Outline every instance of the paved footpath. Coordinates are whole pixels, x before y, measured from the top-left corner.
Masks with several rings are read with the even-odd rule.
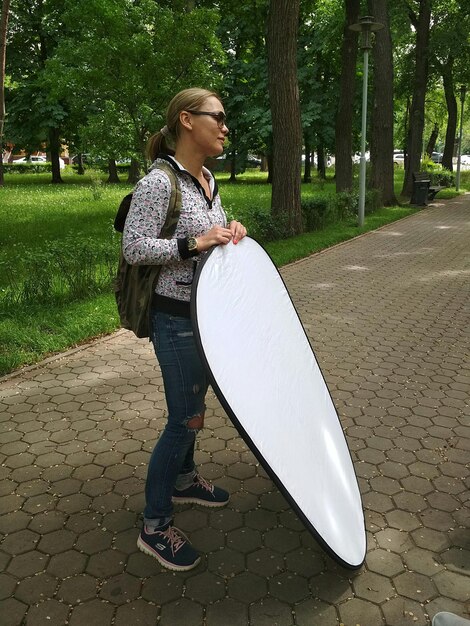
[[[332,393],[351,449],[362,494],[368,533],[368,551],[365,565],[357,573],[342,569],[318,547],[227,420],[215,396],[209,395],[206,429],[201,433],[197,455],[202,474],[229,489],[233,499],[224,510],[180,507],[175,520],[205,556],[196,570],[173,575],[136,549],[147,460],[165,415],[162,381],[148,343],[124,331],[39,364],[0,381],[1,468],[0,619],[1,626],[108,626],[160,625],[165,626],[388,626],[429,625],[434,614],[443,609],[468,617],[470,596],[469,463],[470,456],[469,375],[470,196],[437,203],[416,215],[286,267],[282,273],[303,320]]]

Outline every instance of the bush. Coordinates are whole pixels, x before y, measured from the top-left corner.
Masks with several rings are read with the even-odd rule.
[[[288,236],[286,220],[274,218],[271,213],[258,208],[248,209],[241,215],[236,218],[243,223],[246,227],[250,236],[261,242],[267,242],[282,239]]]
[[[438,186],[449,187],[454,185],[454,176],[452,172],[442,167],[442,165],[434,163],[431,159],[427,158],[422,160],[422,165],[421,167],[422,171],[428,173],[431,185],[432,186]]]
[[[48,173],[52,171],[52,164],[49,162],[30,162],[32,163],[24,162],[19,163],[3,163],[3,170],[5,174],[20,174],[43,173]]]
[[[307,231],[319,230],[325,227],[331,219],[331,204],[330,199],[326,196],[316,196],[318,197],[309,198],[302,201],[301,205],[304,222],[304,229]]]

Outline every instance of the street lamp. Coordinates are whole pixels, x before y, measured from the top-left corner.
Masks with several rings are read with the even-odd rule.
[[[465,98],[466,92],[466,86],[463,84],[460,88],[461,111],[460,118],[460,125],[458,147],[457,169],[456,176],[456,191],[459,191],[460,185],[461,156],[462,144],[463,123],[464,105]]]
[[[362,118],[361,139],[360,173],[359,184],[359,196],[358,219],[359,228],[364,225],[365,201],[366,165],[365,151],[366,143],[367,107],[368,67],[369,50],[372,48],[371,37],[371,33],[382,29],[384,25],[374,21],[374,17],[370,16],[359,17],[359,22],[349,26],[350,30],[362,32],[362,40],[361,47],[364,53],[363,68]]]

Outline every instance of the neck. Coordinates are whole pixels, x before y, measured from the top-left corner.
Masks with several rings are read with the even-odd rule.
[[[181,148],[177,148],[174,155],[176,160],[183,165],[186,170],[196,178],[198,179],[203,176],[202,172],[202,168],[204,164],[205,160],[205,155],[199,154],[195,152],[193,147],[191,150],[187,150],[182,146]]]

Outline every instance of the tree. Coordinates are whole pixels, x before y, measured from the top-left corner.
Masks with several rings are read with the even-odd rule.
[[[52,183],[61,183],[59,158],[62,140],[61,126],[67,114],[62,102],[52,97],[45,84],[44,74],[47,61],[54,55],[59,39],[65,35],[61,17],[64,3],[60,0],[11,0],[10,21],[10,37],[8,67],[13,79],[13,86],[7,92],[9,112],[6,128],[9,137],[17,146],[28,150],[32,147],[38,149],[46,143],[52,165]]]
[[[416,32],[415,63],[412,102],[409,117],[409,123],[407,141],[407,150],[408,156],[405,166],[405,176],[402,193],[406,195],[411,195],[413,187],[413,172],[419,171],[423,141],[425,99],[428,81],[429,65],[429,43],[432,0],[419,0],[418,15],[409,5],[408,10],[410,20]]]
[[[303,228],[300,198],[300,164],[302,140],[300,113],[299,90],[297,76],[297,41],[300,0],[271,0],[268,13],[267,28],[268,73],[273,132],[273,158],[271,211],[274,217],[280,220],[287,218],[288,231],[293,235],[300,233]]]
[[[174,9],[151,0],[141,0],[137,2],[123,2],[119,0],[77,0],[69,5],[63,16],[68,36],[62,39],[56,56],[48,64],[48,81],[51,89],[65,99],[70,110],[83,109],[86,113],[85,119],[79,128],[79,134],[97,153],[108,158],[131,158],[145,165],[145,150],[148,136],[163,126],[164,112],[172,96],[181,89],[198,83],[210,88],[214,83],[214,63],[223,54],[214,32],[218,17],[215,10],[200,8],[190,10],[186,7]]]
[[[0,186],[3,186],[4,182],[3,169],[3,131],[6,112],[5,109],[5,70],[7,29],[8,21],[10,0],[3,0],[0,22]]]
[[[369,11],[376,21],[383,24],[384,28],[375,33],[375,41],[372,52],[374,61],[373,90],[373,104],[371,116],[371,134],[370,143],[371,165],[370,186],[381,191],[383,205],[388,206],[396,204],[394,187],[393,138],[394,111],[393,102],[393,69],[392,46],[388,13],[388,5],[387,0],[369,0]]]
[[[358,34],[348,28],[359,20],[360,0],[345,0],[345,7],[346,11],[341,54],[341,73],[335,131],[335,158],[336,192],[349,191],[352,187],[352,151],[353,141],[352,137],[356,68]]]

